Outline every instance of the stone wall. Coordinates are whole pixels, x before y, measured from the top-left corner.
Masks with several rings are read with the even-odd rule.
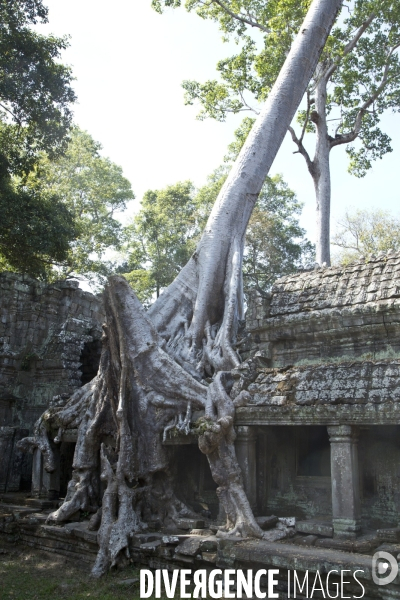
[[[19,438],[31,432],[35,422],[47,407],[52,397],[59,394],[69,394],[89,379],[97,372],[103,315],[101,299],[79,289],[77,280],[47,285],[28,277],[6,272],[0,274],[0,437],[3,437],[4,455],[19,461],[13,449]],[[0,474],[0,491],[6,488],[6,476]],[[8,474],[8,489],[12,492],[18,485],[11,482]],[[10,474],[13,470],[12,464],[4,470]]]
[[[276,282],[270,293],[263,298],[255,294],[251,296],[245,324],[252,337],[253,348],[261,350],[272,366],[281,367],[298,363],[303,360],[321,361],[327,358],[360,356],[379,357],[381,352],[400,356],[400,253],[393,253],[350,264],[345,267],[327,267],[283,277]]]
[[[250,297],[246,325],[251,337],[251,357],[233,373],[236,379],[233,394],[247,388],[251,395],[251,404],[236,411],[236,424],[257,432],[257,507],[262,514],[274,512],[282,516],[291,512],[301,518],[325,517],[332,522],[332,499],[337,481],[333,482],[333,468],[338,472],[335,461],[346,445],[346,452],[353,453],[353,463],[341,466],[341,473],[347,471],[353,487],[353,500],[360,507],[353,511],[353,525],[366,527],[397,526],[400,507],[400,253],[391,253],[341,267],[321,268],[284,277],[277,281],[269,294],[264,297],[254,294]],[[318,471],[318,461],[326,466]],[[344,499],[347,493],[344,488],[341,493]],[[330,455],[330,466],[325,460]]]
[[[301,424],[295,417],[301,407],[314,407],[310,410],[303,411],[309,424],[331,423],[334,413],[341,415],[337,422],[347,421],[356,424],[395,424],[400,415],[400,359],[388,359],[377,361],[355,360],[333,364],[328,362],[315,365],[295,366],[281,369],[267,368],[258,368],[255,372],[245,369],[238,369],[235,374],[238,379],[235,385],[235,394],[246,388],[252,395],[251,405],[269,407],[278,414],[283,425],[286,419]],[[249,407],[237,411],[249,413]]]

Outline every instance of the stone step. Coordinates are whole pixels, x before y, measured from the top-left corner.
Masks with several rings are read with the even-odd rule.
[[[0,504],[8,504],[21,506],[25,506],[39,510],[57,509],[59,504],[59,500],[55,501],[48,500],[44,498],[34,498],[30,497],[25,493],[4,493],[0,495]]]

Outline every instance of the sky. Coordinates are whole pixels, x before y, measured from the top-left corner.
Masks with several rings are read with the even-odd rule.
[[[63,53],[63,63],[71,65],[76,80],[73,85],[79,99],[74,109],[75,122],[103,145],[103,154],[122,167],[125,175],[131,182],[136,199],[129,207],[127,216],[138,210],[138,202],[147,189],[158,189],[190,178],[198,187],[205,183],[207,175],[220,165],[243,115],[230,115],[225,123],[195,120],[200,107],[184,105],[181,82],[186,79],[202,81],[216,77],[215,65],[219,60],[234,53],[235,45],[222,43],[222,35],[216,23],[205,21],[183,9],[168,10],[161,16],[150,7],[151,0],[115,0],[111,3],[103,0],[48,0],[44,2],[49,8],[49,23],[39,29],[44,32],[70,36],[70,47]],[[331,155],[332,187],[332,223],[350,207],[379,208],[397,213],[400,197],[398,178],[400,147],[400,115],[389,113],[383,117],[383,128],[392,138],[393,152],[377,162],[365,178],[359,180],[347,173],[347,158],[343,147],[335,148]],[[304,204],[301,222],[311,240],[315,237],[315,203],[313,185],[302,157],[294,152],[293,142],[287,136],[272,166],[270,174],[280,173]]]

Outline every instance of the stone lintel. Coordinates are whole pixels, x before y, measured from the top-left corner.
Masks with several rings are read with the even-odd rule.
[[[290,405],[282,406],[262,406],[250,405],[236,409],[235,421],[237,425],[257,426],[272,425],[326,425],[324,426],[345,424],[351,426],[396,425],[400,423],[400,403],[389,402],[384,404],[361,404],[357,405],[343,404],[307,406]]]

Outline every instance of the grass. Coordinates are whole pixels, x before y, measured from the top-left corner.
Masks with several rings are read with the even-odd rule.
[[[35,549],[20,545],[11,546],[3,543],[0,538],[0,600],[134,600],[139,599],[139,582],[135,583],[124,584],[123,580],[139,578],[139,571],[131,567],[109,574],[100,579],[90,579],[88,570],[82,570],[70,563],[61,555],[45,553]]]

